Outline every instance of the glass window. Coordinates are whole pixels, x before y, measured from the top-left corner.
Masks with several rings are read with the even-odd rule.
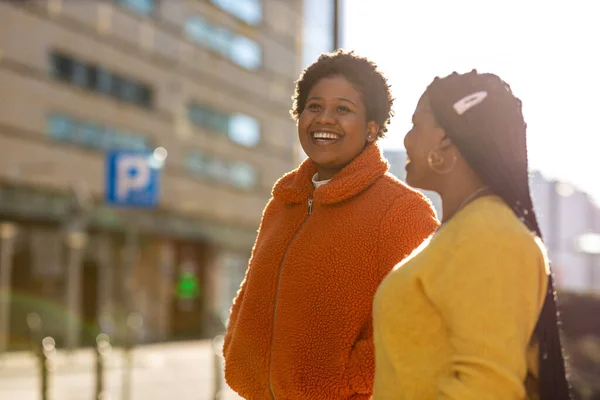
[[[196,153],[194,154],[188,155],[186,162],[187,169],[193,173],[198,174],[202,174],[206,167],[206,161],[204,156],[200,154]]]
[[[261,0],[211,0],[211,2],[220,8],[247,23],[253,25],[259,24],[262,19],[262,7]]]
[[[218,27],[199,17],[190,17],[186,22],[184,29],[189,38],[195,42],[228,58],[241,67],[253,70],[258,68],[262,63],[262,51],[260,45],[256,42],[244,36],[236,35],[228,29],[222,27]]]
[[[99,144],[100,149],[108,150],[113,149],[116,137],[119,134],[113,129],[109,128],[105,128],[103,131]]]
[[[249,147],[256,146],[260,140],[260,126],[257,120],[249,116],[235,112],[230,118],[229,123],[229,130],[228,135],[231,140],[239,144]]]
[[[147,150],[152,147],[150,141],[145,137],[136,133],[122,131],[112,128],[107,128],[95,123],[84,121],[76,121],[62,114],[53,114],[48,117],[47,124],[47,130],[51,137],[58,140],[71,142],[86,147],[106,150],[113,149]]]
[[[103,130],[101,126],[91,123],[83,122],[79,123],[75,140],[77,143],[90,148],[96,148],[101,146]]]
[[[216,132],[227,133],[229,129],[229,116],[199,104],[192,104],[188,106],[188,118],[196,126],[212,130]]]
[[[100,93],[110,94],[112,90],[113,82],[112,84],[113,77],[110,71],[109,71],[104,68],[100,67],[97,71],[97,83],[96,88]]]
[[[224,161],[217,159],[206,159],[205,169],[206,175],[210,178],[218,181],[225,182],[229,181],[229,170],[228,165]]]
[[[114,74],[110,71],[102,67],[87,64],[59,53],[52,53],[50,56],[50,74],[57,79],[67,82],[80,87],[99,92],[112,97],[147,108],[152,107],[153,95],[153,91],[151,87],[141,83],[134,79],[127,78]]]
[[[134,133],[124,132],[122,138],[123,149],[134,150],[144,150],[149,147],[146,138],[143,137]]]
[[[229,169],[230,175],[230,180],[233,185],[238,188],[243,189],[249,189],[255,186],[257,182],[257,173],[255,169],[250,165],[246,163],[240,162],[236,162],[231,165]]]
[[[87,84],[86,88],[90,90],[96,90],[96,89],[98,85],[98,67],[94,66],[88,66],[88,69]]]
[[[124,78],[121,79],[120,98],[126,101],[135,103],[136,101],[138,84],[131,80]]]
[[[73,74],[73,60],[69,57],[65,55],[57,53],[52,53],[50,57],[51,67],[51,75],[56,78],[62,80],[66,81],[70,81]]]
[[[112,77],[111,88],[110,92],[111,96],[112,96],[118,99],[123,99],[124,87],[126,83],[122,77],[113,74]]]
[[[156,0],[115,0],[117,4],[123,5],[132,10],[138,13],[145,15],[152,13],[154,9],[156,4]]]
[[[152,103],[153,97],[153,93],[151,88],[147,86],[138,84],[137,87],[137,94],[136,103],[144,107],[150,107]]]
[[[243,36],[235,36],[231,44],[230,53],[230,57],[233,62],[247,69],[253,70],[260,67],[262,63],[262,52],[260,46],[255,42]]]
[[[207,109],[197,104],[192,104],[188,106],[188,118],[191,122],[197,126],[202,127],[208,127],[208,122],[210,115]]]
[[[71,82],[75,85],[81,87],[86,87],[88,84],[88,67],[84,63],[77,61],[72,61],[72,71]]]
[[[131,134],[121,131],[117,131],[117,135],[115,137],[115,148],[126,150],[131,150],[133,146],[134,139]]]
[[[74,121],[70,118],[64,115],[60,114],[53,114],[48,117],[47,122],[47,130],[50,136],[54,139],[62,141],[69,141],[73,137],[75,129],[75,125]]]
[[[204,45],[208,45],[210,43],[212,35],[212,26],[208,22],[201,18],[197,17],[191,17],[186,20],[185,26],[185,31],[188,36],[195,41],[200,43]]]
[[[227,133],[229,129],[229,117],[226,115],[213,110],[211,110],[209,117],[209,126],[213,131],[221,133]]]
[[[152,92],[150,88],[141,84],[140,82],[120,76],[112,75],[112,87],[111,94],[116,98],[126,102],[135,104],[150,108],[152,100]]]
[[[222,182],[241,189],[249,189],[255,186],[258,180],[258,174],[256,169],[250,164],[243,162],[237,162],[231,163],[215,158],[208,157],[203,154],[194,152],[188,155],[186,161],[186,167],[193,175],[201,175],[214,180]]]
[[[228,58],[231,46],[234,35],[228,30],[224,28],[220,27],[214,27],[211,33],[211,36],[208,44],[211,49]]]

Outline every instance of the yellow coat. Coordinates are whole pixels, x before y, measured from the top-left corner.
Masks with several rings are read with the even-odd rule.
[[[381,284],[374,299],[374,335],[376,368],[373,400],[439,400],[532,399],[537,397],[535,381],[537,376],[537,344],[532,335],[544,301],[548,277],[548,263],[542,243],[522,224],[508,207],[498,197],[483,197],[471,203],[440,228],[438,232],[392,271]]]

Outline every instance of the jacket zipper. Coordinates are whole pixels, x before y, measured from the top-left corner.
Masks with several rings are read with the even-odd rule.
[[[284,255],[280,264],[277,279],[277,283],[275,301],[273,317],[272,332],[270,346],[269,382],[270,389],[273,399],[274,400],[276,399],[275,393],[273,385],[272,375],[273,369],[273,355],[274,333],[276,318],[278,302],[278,296],[280,288],[280,281],[282,269],[287,256],[287,254],[291,246],[301,231],[306,222],[308,218],[312,213],[313,205],[313,198],[309,198],[308,203],[307,214],[286,248]]]

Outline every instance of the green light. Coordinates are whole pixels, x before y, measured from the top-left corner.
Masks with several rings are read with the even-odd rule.
[[[184,299],[193,299],[199,296],[200,292],[200,287],[198,279],[196,275],[191,273],[182,273],[179,278],[176,291],[179,298]]]

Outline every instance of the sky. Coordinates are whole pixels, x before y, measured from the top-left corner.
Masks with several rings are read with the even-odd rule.
[[[569,3],[552,0],[505,0],[501,1],[445,0],[392,1],[388,0],[343,0],[342,46],[372,59],[389,79],[396,100],[394,104],[395,116],[383,144],[385,148],[403,148],[402,141],[410,126],[411,115],[422,92],[435,76],[444,76],[454,71],[467,72],[475,68],[481,72],[493,72],[509,83],[513,91],[523,102],[523,111],[527,123],[530,167],[541,171],[546,178],[566,181],[591,194],[600,201],[600,126],[598,122],[600,114],[600,2],[592,0],[574,0]]]

